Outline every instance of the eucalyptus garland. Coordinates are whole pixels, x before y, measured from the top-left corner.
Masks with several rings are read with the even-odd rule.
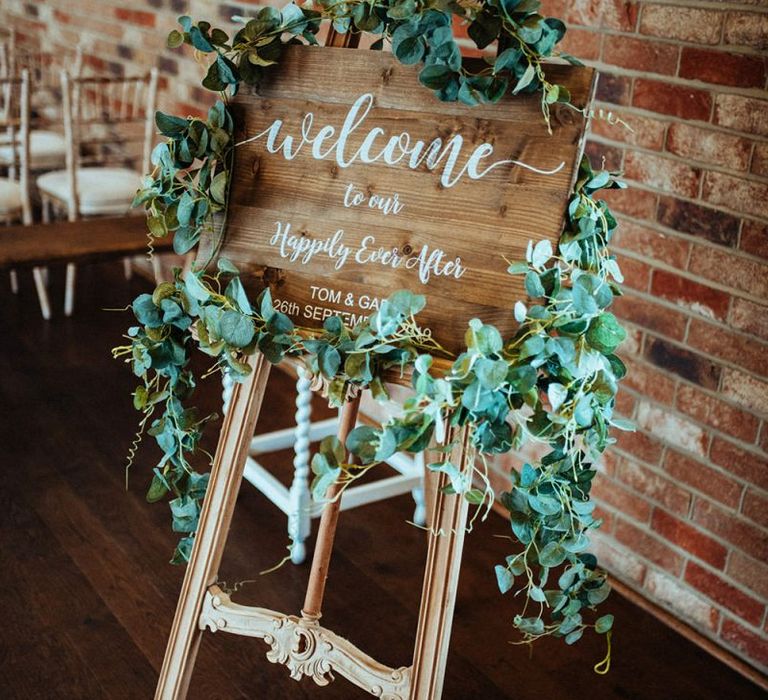
[[[312,460],[314,498],[322,499],[330,483],[346,484],[399,451],[421,452],[444,437],[449,427],[468,427],[476,458],[465,472],[450,461],[448,448],[428,469],[448,475],[450,489],[486,513],[496,498],[486,476],[486,457],[518,449],[529,440],[546,444],[550,451],[539,461],[511,471],[512,488],[499,499],[509,511],[515,552],[495,567],[499,590],[526,596],[525,610],[513,620],[525,643],[549,634],[575,643],[587,628],[610,634],[612,615],[588,623],[582,615],[603,601],[611,589],[589,548],[589,531],[599,526],[589,494],[600,455],[612,441],[609,428],[632,429],[613,415],[617,385],[627,370],[614,352],[626,335],[609,308],[620,291],[621,272],[607,248],[617,223],[597,191],[624,186],[606,171],[594,172],[586,158],[581,162],[557,252],[547,240],[529,244],[525,260],[510,262],[508,273],[523,276],[530,303],[517,302],[511,311],[519,325],[513,337],[504,339],[495,327],[472,319],[465,334],[466,348],[442,374],[433,370],[434,357],[450,357],[416,321],[425,298],[407,291],[396,292],[371,316],[350,329],[337,317],[328,318],[320,330],[300,328],[274,308],[268,287],[253,302],[248,298],[235,265],[219,256],[215,270],[197,268],[138,297],[131,305],[137,322],[113,354],[128,361],[140,382],[132,397],[143,418],[129,457],[129,465],[145,428],[164,453],[154,469],[147,500],[170,502],[173,530],[183,535],[171,561],[183,564],[189,557],[209,476],[192,465],[205,425],[216,416],[201,416],[188,404],[197,383],[189,365],[195,346],[212,358],[212,371],[226,371],[236,382],[249,374],[248,356],[260,351],[272,364],[296,356],[323,385],[331,405],[341,406],[351,391],[367,388],[377,400],[386,400],[385,373],[411,371],[413,392],[396,415],[379,428],[361,426],[352,431],[345,446],[334,437],[324,439]],[[322,19],[330,18],[338,31],[363,31],[384,35],[402,63],[424,62],[419,79],[442,100],[496,101],[506,92],[541,92],[545,118],[547,103],[568,99],[567,92],[546,82],[541,63],[565,33],[563,23],[537,15],[538,1],[428,2],[401,0],[394,2],[318,2],[309,7],[264,8],[232,38],[207,23],[180,18],[181,31],[170,32],[169,47],[187,43],[203,54],[213,54],[203,85],[222,94],[205,119],[156,114],[157,129],[168,138],[153,151],[153,172],[145,177],[134,203],[146,207],[151,238],[173,234],[177,253],[192,251],[203,235],[213,236],[213,216],[226,210],[233,125],[225,102],[241,82],[256,84],[267,67],[278,61],[285,39],[313,43]],[[481,48],[498,38],[502,50],[485,72],[470,74],[464,69],[451,29],[452,14],[469,21],[469,34]],[[346,449],[357,457],[355,465],[346,462]]]
[[[291,3],[280,10],[266,6],[230,39],[227,33],[204,22],[194,23],[186,16],[179,18],[181,30],[171,31],[168,46],[174,48],[186,43],[203,53],[215,55],[203,81],[203,86],[218,93],[229,88],[234,95],[240,82],[257,85],[265,68],[278,62],[284,45],[288,43],[317,44],[316,36],[323,20],[330,20],[335,30],[341,33],[365,33],[382,36],[371,48],[382,49],[385,40],[389,41],[396,59],[407,65],[423,63],[418,79],[444,101],[461,101],[469,105],[497,101],[510,90],[514,94],[541,91],[543,111],[548,116],[548,104],[570,101],[567,88],[547,82],[541,59],[552,55],[567,29],[561,20],[539,16],[540,1],[536,0],[316,0],[301,6]],[[480,50],[499,41],[498,56],[483,69],[468,71],[463,64],[460,49],[453,35],[452,20],[455,16],[466,22],[469,36]],[[559,56],[577,64],[576,59],[560,51]]]

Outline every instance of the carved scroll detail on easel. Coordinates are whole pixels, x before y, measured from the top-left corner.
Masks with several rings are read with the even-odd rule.
[[[333,671],[337,672],[370,694],[383,700],[408,700],[411,674],[411,667],[390,668],[379,663],[345,639],[313,622],[263,608],[245,606],[233,603],[228,595],[214,584],[206,593],[199,621],[199,628],[261,638],[271,647],[266,656],[270,662],[286,665],[293,679],[299,680],[305,675],[322,687],[333,680]]]

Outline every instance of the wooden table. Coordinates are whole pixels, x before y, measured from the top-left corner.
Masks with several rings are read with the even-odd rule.
[[[0,268],[21,267],[61,262],[105,260],[146,252],[148,234],[145,216],[130,216],[87,219],[75,222],[61,222],[28,226],[18,225],[0,229]],[[154,240],[154,247],[157,252],[166,252],[172,248],[172,237]]]

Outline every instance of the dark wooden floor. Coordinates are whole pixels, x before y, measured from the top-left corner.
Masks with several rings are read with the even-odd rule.
[[[0,430],[2,473],[0,493],[0,699],[140,699],[151,698],[184,570],[167,564],[174,542],[165,505],[147,505],[142,496],[154,453],[149,442],[131,475],[131,490],[124,492],[123,460],[137,418],[128,401],[132,383],[126,368],[110,359],[109,351],[129,322],[127,314],[102,312],[99,308],[124,306],[143,285],[123,281],[119,264],[82,269],[76,317],[66,321],[59,311],[48,325],[41,320],[27,273],[19,297],[11,297],[4,272],[0,288]],[[615,593],[604,608],[616,615],[613,668],[607,676],[594,675],[590,667],[604,655],[603,640],[589,637],[570,648],[558,641],[540,643],[533,650],[509,644],[515,603],[497,593],[492,567],[505,553],[506,522],[495,516],[468,537],[444,697],[453,699],[600,698],[748,699],[763,697],[757,688]],[[407,524],[413,504],[405,497],[342,514],[323,621],[382,661],[394,665],[409,664],[425,549],[423,533]],[[221,576],[229,584],[251,578],[237,600],[298,612],[308,568],[287,565],[266,577],[256,573],[279,560],[285,552],[285,518],[248,484],[242,490]],[[205,636],[189,696],[201,699],[359,698],[362,693],[342,679],[326,688],[291,681],[284,668],[268,664],[261,641],[218,634]],[[262,428],[289,425],[293,411],[290,383],[276,371]],[[219,396],[213,379],[201,390],[200,403],[213,408]],[[60,271],[54,271],[52,297],[60,309],[62,282]],[[272,464],[287,479],[290,455],[276,455]]]

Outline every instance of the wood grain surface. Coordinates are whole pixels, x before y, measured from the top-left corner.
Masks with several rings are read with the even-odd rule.
[[[476,316],[508,333],[515,325],[511,311],[515,301],[525,296],[521,280],[506,274],[507,260],[522,259],[529,239],[557,241],[583,143],[584,121],[577,111],[561,106],[554,110],[551,135],[544,124],[538,95],[506,97],[498,104],[473,107],[440,101],[417,81],[417,67],[401,65],[388,53],[289,46],[279,67],[259,89],[239,96],[233,104],[237,145],[223,254],[239,266],[253,285],[263,284],[265,270],[276,301],[301,326],[318,327],[330,313],[339,313],[350,324],[374,311],[378,302],[399,288],[427,295],[427,304],[421,318],[444,346],[454,351],[460,348],[468,319]],[[340,163],[331,148],[353,104],[364,94],[371,94],[371,108],[350,134],[344,153],[355,154],[372,128],[382,129],[369,152],[379,154],[390,138],[407,132],[411,144],[441,139],[444,146],[457,134],[464,140],[453,175],[467,163],[472,151],[487,142],[494,151],[479,163],[480,172],[494,161],[518,160],[540,170],[560,169],[554,174],[541,174],[514,164],[500,165],[476,180],[466,174],[452,185],[441,177],[445,158],[432,170],[423,162],[413,170],[404,157],[397,165],[378,161]],[[295,239],[324,240],[339,232],[339,241],[351,249],[344,264],[338,265],[341,256],[320,252],[305,263],[286,257],[278,244],[288,225]],[[275,144],[279,146],[287,135],[294,136],[294,149],[301,140],[302,122],[311,137],[327,126],[335,130],[321,149],[327,157],[316,160],[306,142],[290,161],[256,137],[277,120],[282,122]],[[552,65],[547,68],[551,80],[568,85],[574,106],[584,109],[591,99],[594,77],[592,69]],[[423,260],[443,250],[438,267],[459,259],[465,273],[420,276],[418,255],[424,251]],[[396,195],[401,208],[386,214],[369,204],[371,196],[385,202]],[[396,264],[369,259],[379,248],[402,259]],[[209,261],[210,241],[202,246],[200,260]],[[355,191],[362,200],[358,205],[348,205]]]
[[[112,259],[132,254],[141,254],[147,250],[147,225],[145,216],[130,215],[121,217],[95,218],[72,222],[60,222],[27,226],[18,225],[0,229],[0,268],[60,262]],[[159,252],[171,250],[172,238],[154,240],[154,249]]]

